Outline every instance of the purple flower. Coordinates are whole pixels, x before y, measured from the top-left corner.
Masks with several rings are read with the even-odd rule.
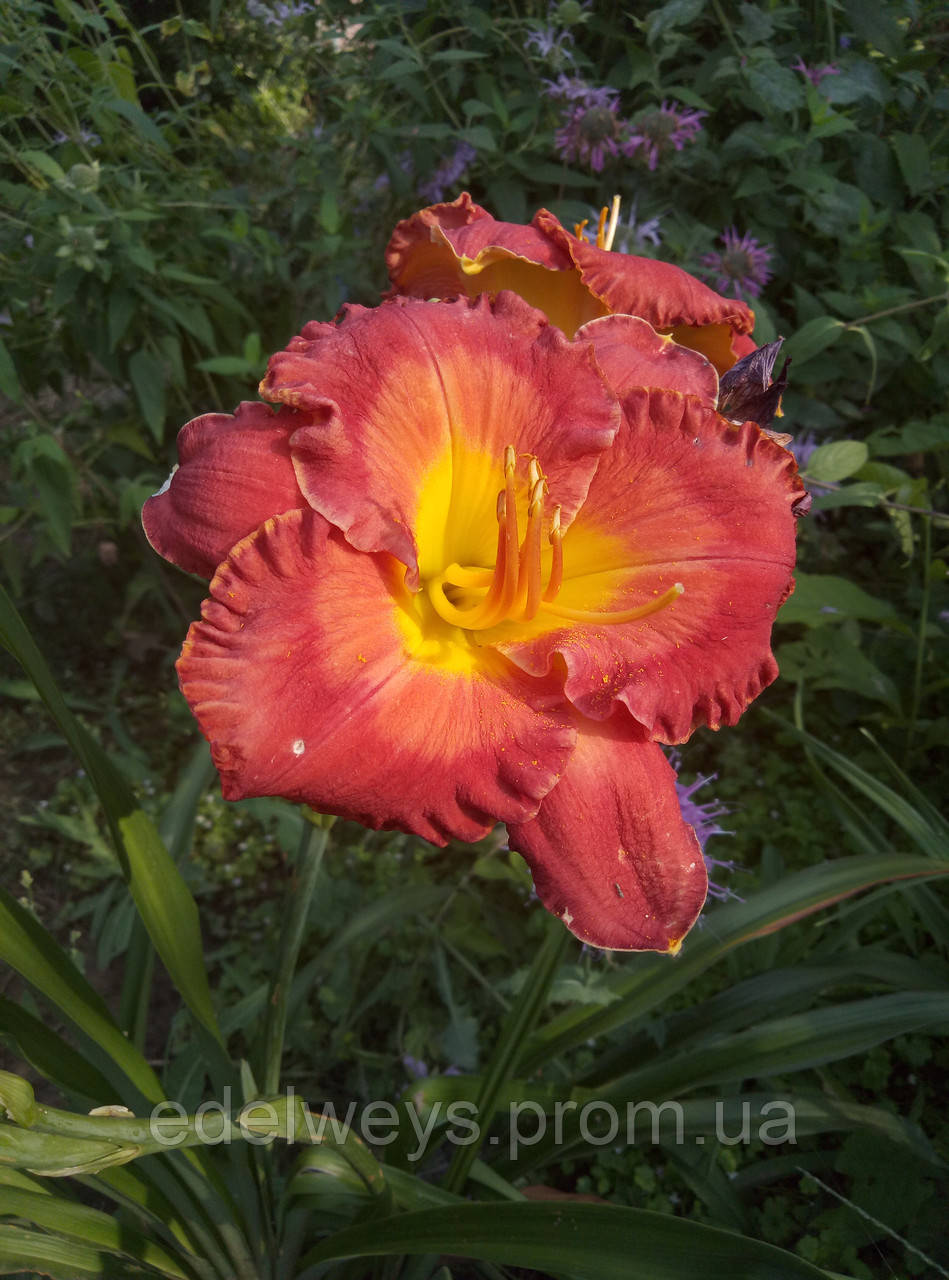
[[[89,146],[96,146],[101,145],[102,141],[101,136],[85,126],[80,126],[78,133],[78,141]],[[52,141],[54,144],[59,145],[72,140],[69,136],[61,131],[57,131],[54,135]]]
[[[455,186],[463,174],[476,158],[477,150],[467,142],[460,141],[450,156],[444,157],[432,175],[423,183],[419,184],[418,193],[433,204],[442,202],[448,190]]]
[[[619,252],[636,255],[641,253],[644,243],[648,240],[654,247],[659,247],[661,240],[660,226],[661,218],[655,217],[641,222],[637,221],[637,203],[635,199],[630,201],[628,217],[619,220],[613,242],[613,248]]]
[[[288,19],[301,16],[314,10],[314,4],[302,2],[291,4],[278,2],[272,8],[258,0],[247,0],[246,9],[248,15],[261,21],[266,25],[281,27]]]
[[[813,431],[808,431],[805,435],[791,442],[788,447],[795,458],[800,470],[804,471],[812,455],[819,446],[817,439]]]
[[[592,88],[579,76],[568,76],[561,71],[556,80],[543,80],[546,96],[556,100],[576,101],[583,100],[603,94],[610,95],[613,100],[618,99],[618,92],[608,87],[597,89]]]
[[[427,1064],[423,1061],[415,1058],[408,1054],[402,1056],[402,1063],[411,1076],[416,1079],[428,1078],[429,1070]]]
[[[819,67],[808,67],[799,56],[796,62],[792,64],[792,69],[800,72],[808,79],[815,88],[819,88],[822,80],[828,76],[840,74],[840,70],[835,64],[825,64]]]
[[[559,63],[572,61],[573,54],[564,46],[568,43],[573,44],[573,36],[568,29],[558,30],[552,23],[545,27],[531,29],[525,39],[525,49],[534,48],[539,56],[552,62],[555,66]]]
[[[772,276],[769,266],[772,251],[769,246],[762,245],[748,233],[740,238],[735,227],[727,228],[720,239],[725,246],[724,251],[704,255],[700,260],[703,267],[714,276],[714,286],[720,294],[733,297],[759,297],[762,288]]]
[[[671,150],[681,151],[687,143],[694,141],[702,126],[701,122],[708,114],[703,111],[689,111],[676,102],[663,100],[659,108],[645,113],[635,124],[629,139],[631,147],[630,155],[637,148],[642,148],[642,155],[646,157],[649,170],[655,170],[661,158]]]
[[[677,780],[675,784],[683,820],[692,826],[700,845],[709,876],[716,867],[730,872],[735,870],[736,864],[732,861],[725,861],[712,857],[705,852],[706,843],[712,836],[734,834],[720,827],[717,819],[730,812],[729,806],[715,799],[699,804],[692,798],[696,792],[714,780],[718,775],[698,776],[688,787]],[[739,897],[730,888],[718,884],[709,879],[709,895],[720,900]],[[669,753],[670,762],[677,771],[681,758],[676,750]]]
[[[628,122],[619,116],[619,92],[609,86],[591,87],[581,79],[561,74],[555,82],[547,81],[547,96],[565,101],[563,123],[555,135],[555,144],[565,162],[583,164],[599,174],[609,159],[631,154]]]

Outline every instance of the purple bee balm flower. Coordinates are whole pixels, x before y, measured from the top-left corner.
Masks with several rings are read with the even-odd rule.
[[[476,149],[464,140],[458,143],[453,153],[443,158],[440,164],[428,179],[418,187],[419,194],[433,204],[441,203],[445,198],[446,193],[457,184],[462,175],[477,157]]]
[[[525,39],[525,49],[533,48],[539,57],[546,59],[554,64],[572,61],[573,55],[565,46],[573,43],[573,37],[568,29],[558,30],[551,24],[543,28],[532,28]]]
[[[619,94],[609,86],[590,87],[581,80],[560,75],[557,82],[548,82],[548,96],[562,99],[571,105],[566,107],[562,125],[555,135],[555,144],[565,162],[581,164],[599,174],[608,160],[622,155],[630,155],[629,123],[619,116]]]
[[[736,228],[732,227],[726,230],[720,238],[725,247],[724,251],[706,254],[701,259],[702,266],[714,276],[714,286],[719,293],[731,297],[758,297],[763,287],[771,277],[769,266],[772,251],[769,246],[761,244],[748,233],[739,238]]]
[[[825,64],[819,67],[808,67],[799,56],[796,62],[792,64],[792,69],[798,71],[804,75],[815,88],[819,88],[822,80],[828,76],[840,74],[840,69],[834,64]]]
[[[630,155],[639,148],[650,170],[655,170],[661,158],[672,150],[681,151],[687,143],[694,141],[702,127],[701,121],[708,115],[703,111],[689,111],[676,102],[664,100],[658,109],[647,112],[636,121],[629,137]]]
[[[717,775],[704,776],[698,775],[690,785],[681,784],[677,779],[675,784],[683,819],[693,827],[703,853],[703,857],[710,877],[714,869],[719,868],[726,871],[735,871],[735,862],[717,859],[707,854],[706,843],[712,836],[734,834],[720,827],[718,819],[730,812],[729,806],[715,799],[702,803],[695,802],[693,795],[715,779]],[[730,888],[718,884],[709,879],[709,895],[719,900],[739,897]],[[677,751],[671,751],[669,759],[677,771],[681,759]]]

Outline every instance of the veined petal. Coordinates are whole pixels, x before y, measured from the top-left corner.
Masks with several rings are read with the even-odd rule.
[[[574,740],[557,682],[529,679],[491,650],[475,650],[459,632],[456,643],[441,627],[431,641],[413,613],[418,602],[405,590],[399,565],[390,556],[356,553],[323,518],[307,509],[273,519],[233,549],[213,579],[200,621],[192,626],[177,666],[182,690],[211,745],[226,799],[275,794],[376,827],[399,828],[443,845],[447,839],[478,840],[499,820],[521,821],[531,817],[564,768]]]
[[[613,315],[594,320],[583,326],[576,335],[578,340],[587,340],[593,343],[597,359],[612,389],[621,397],[634,388],[660,388],[695,395],[714,409],[717,400],[719,379],[714,366],[701,354],[677,343],[669,336],[660,336],[647,321],[629,315]]]
[[[607,625],[575,624],[510,643],[500,639],[496,645],[527,672],[540,676],[561,661],[566,668],[565,694],[584,715],[597,719],[608,717],[618,699],[653,738],[666,742],[684,741],[697,726],[731,724],[778,672],[769,644],[776,611],[791,590],[795,548],[794,505],[804,493],[793,457],[750,423],[735,428],[696,399],[671,392],[633,390],[624,398],[625,423],[594,478],[585,504],[564,541],[565,599],[583,599],[583,608],[617,612],[661,596],[679,583],[685,590],[675,601],[637,621]],[[595,558],[584,551],[586,545],[596,549]]]
[[[420,503],[436,487],[455,516],[470,505],[475,529],[465,563],[492,563],[497,531],[495,507],[505,447],[540,458],[566,528],[583,499],[600,454],[611,443],[620,412],[587,343],[572,343],[516,295],[505,293],[496,298],[433,303],[400,298],[374,309],[347,308],[339,325],[310,325],[271,361],[261,394],[305,410],[308,418],[290,441],[297,478],[309,504],[342,530],[350,544],[361,551],[387,551],[405,564],[410,586],[418,583],[418,526]],[[474,559],[475,552],[492,556],[490,561]],[[426,516],[428,539],[436,536]],[[426,500],[426,512],[439,504]]]
[[[164,486],[144,504],[142,516],[146,537],[158,553],[185,570],[209,578],[231,548],[269,517],[306,505],[291,463],[289,439],[303,419],[288,408],[277,412],[262,402],[243,402],[232,415],[206,414],[187,423],[178,434],[178,464]]]
[[[655,950],[675,953],[702,908],[707,893],[707,873],[694,829],[683,821],[675,788],[675,773],[658,745],[650,743],[622,710],[603,723],[583,724],[563,778],[544,800],[535,819],[508,828],[511,846],[523,853],[532,870],[537,893],[546,908],[561,919],[576,936],[597,947],[625,950]]]

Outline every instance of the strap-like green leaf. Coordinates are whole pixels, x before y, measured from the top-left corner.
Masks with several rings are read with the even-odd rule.
[[[129,888],[157,951],[186,1003],[200,1023],[220,1042],[204,963],[197,909],[194,900],[150,819],[137,805],[128,786],[99,745],[70,712],[42,656],[5,591],[0,586],[0,641],[25,669],[75,753],[79,757],[103,805]]]
[[[655,1213],[618,1206],[558,1203],[468,1203],[407,1214],[372,1224],[371,1232],[360,1225],[336,1234],[306,1256],[298,1280],[317,1280],[319,1264],[333,1259],[401,1254],[449,1254],[570,1275],[579,1280],[691,1280],[697,1275],[707,1280],[826,1280],[824,1273],[796,1256],[756,1240]]]

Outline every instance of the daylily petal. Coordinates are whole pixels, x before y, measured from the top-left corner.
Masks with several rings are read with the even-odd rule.
[[[541,902],[579,938],[599,948],[676,952],[703,905],[708,887],[705,865],[693,828],[683,821],[675,788],[675,773],[659,746],[644,739],[622,710],[605,722],[583,725],[563,778],[544,800],[535,819],[509,827],[510,844],[527,858]]]
[[[793,458],[750,422],[735,428],[696,399],[671,392],[633,390],[624,399],[625,423],[590,487],[588,499],[564,541],[565,586],[560,599],[569,604],[574,590],[590,609],[591,592],[599,592],[598,609],[615,612],[657,598],[681,583],[685,591],[671,604],[633,622],[594,626],[580,624],[513,642],[492,641],[526,671],[539,677],[562,661],[567,670],[565,693],[584,716],[606,718],[619,699],[652,737],[668,743],[684,741],[697,726],[731,724],[778,673],[769,642],[776,611],[791,590],[795,532],[794,505],[804,493]]]
[[[448,556],[467,564],[493,564],[497,529],[495,509],[505,447],[540,458],[565,529],[584,498],[599,457],[612,440],[620,412],[587,343],[573,343],[513,293],[497,297],[432,304],[402,298],[373,309],[347,308],[339,325],[311,324],[271,361],[261,394],[306,410],[306,422],[290,441],[298,480],[310,505],[343,531],[352,546],[363,551],[388,551],[406,565],[409,585],[417,585],[420,508],[425,498],[426,538],[438,558],[445,535],[430,527],[445,519],[450,500],[458,524],[458,493],[471,505],[470,519],[447,533],[461,542]]]
[[[430,298],[513,289],[571,337],[582,324],[599,316],[618,313],[636,315],[674,338],[675,342],[703,353],[721,374],[756,345],[748,336],[754,327],[754,314],[741,300],[726,299],[679,267],[651,259],[600,249],[568,232],[551,212],[541,209],[528,226],[497,221],[464,192],[455,202],[429,207],[398,224],[388,245],[387,262],[394,293]]]
[[[261,402],[243,402],[233,415],[207,414],[189,421],[178,434],[178,464],[164,486],[144,504],[142,516],[146,537],[159,554],[189,572],[210,578],[229,550],[271,516],[306,505],[291,463],[289,439],[303,419],[291,410],[276,411]]]
[[[714,367],[704,355],[676,343],[670,336],[660,336],[647,321],[629,315],[612,315],[589,322],[578,331],[576,339],[592,341],[599,364],[613,390],[621,397],[634,388],[663,388],[697,396],[714,409],[717,400],[719,379]]]
[[[750,334],[754,326],[754,314],[744,302],[723,297],[679,267],[657,260],[600,249],[570,234],[550,212],[541,209],[533,223],[570,255],[586,287],[610,312],[640,316],[656,328],[670,333],[676,342],[699,351],[709,359],[721,374],[743,353],[736,349],[735,338]]]
[[[215,574],[200,622],[192,625],[178,665],[181,688],[211,745],[226,799],[275,794],[375,827],[400,828],[441,844],[453,837],[470,841],[484,836],[498,819],[519,822],[531,817],[562,771],[575,739],[562,705],[559,682],[529,679],[491,650],[479,650],[460,637],[450,656],[434,651],[415,615],[418,599],[403,589],[401,567],[390,556],[358,553],[320,516],[308,510],[288,513],[270,521],[234,548]],[[434,643],[443,651],[450,643],[442,633]]]
[[[569,252],[535,224],[515,224],[498,221],[464,192],[455,202],[432,206],[397,224],[385,253],[394,293],[425,298],[452,297],[460,293],[473,298],[484,292],[493,295],[504,289],[512,290],[548,315],[550,321],[570,336],[585,322],[608,313],[607,307],[594,298],[576,270]]]

